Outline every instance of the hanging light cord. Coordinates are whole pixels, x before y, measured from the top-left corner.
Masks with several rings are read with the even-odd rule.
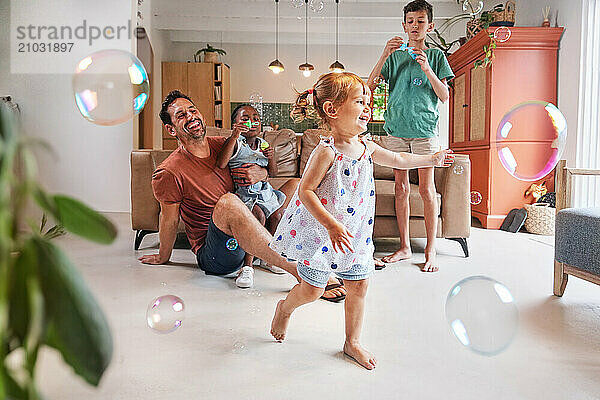
[[[278,60],[278,30],[279,12],[279,0],[275,0],[276,4],[276,60]]]
[[[305,47],[305,63],[308,63],[307,50],[308,52],[308,0],[305,0]]]
[[[338,61],[339,60],[338,53],[338,14],[339,4],[339,0],[336,0],[336,60],[334,61]]]

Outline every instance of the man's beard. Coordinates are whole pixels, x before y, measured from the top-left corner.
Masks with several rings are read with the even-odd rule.
[[[206,127],[201,119],[197,118],[187,123],[184,127],[182,131],[189,140],[199,141],[203,140],[206,134]],[[196,123],[197,121],[200,125],[201,129],[197,132],[192,132],[188,127],[191,125]]]

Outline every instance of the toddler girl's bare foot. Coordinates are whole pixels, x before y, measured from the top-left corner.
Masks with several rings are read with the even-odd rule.
[[[407,259],[409,259],[412,257],[412,253],[410,249],[411,248],[402,248],[389,255],[382,257],[381,260],[385,263],[392,263]]]
[[[359,344],[353,344],[346,342],[344,345],[344,354],[346,355],[368,370],[373,370],[376,366],[377,362],[373,354],[366,350]]]
[[[430,250],[425,249],[425,264],[421,267],[421,271],[424,272],[435,272],[439,270],[439,269],[436,264],[436,252],[434,249]]]
[[[285,300],[280,300],[276,307],[275,314],[272,321],[271,331],[270,332],[275,339],[280,342],[284,340],[288,325],[291,314],[285,314],[282,310],[282,306]]]

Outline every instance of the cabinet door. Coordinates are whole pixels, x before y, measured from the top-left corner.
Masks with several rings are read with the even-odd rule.
[[[487,76],[487,68],[480,68],[470,68],[470,93],[469,106],[470,112],[469,137],[470,145],[476,145],[481,143],[473,143],[476,142],[485,143],[487,138],[486,131],[486,114],[487,106],[486,108]]]
[[[452,132],[451,143],[459,143],[464,142],[466,138],[465,134],[466,130],[465,117],[465,104],[466,90],[465,73],[459,75],[454,78],[454,83],[452,107]]]
[[[188,94],[204,117],[208,126],[215,126],[214,103],[214,63],[187,63]]]

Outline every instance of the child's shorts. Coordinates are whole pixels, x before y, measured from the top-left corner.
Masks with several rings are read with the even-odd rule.
[[[313,286],[321,288],[325,288],[331,272],[334,272],[336,276],[344,280],[361,280],[369,278],[374,270],[374,264],[370,265],[354,264],[350,270],[339,272],[333,270],[327,271],[318,270],[305,265],[299,262],[297,266],[297,271],[301,279]]]
[[[438,135],[428,138],[404,138],[392,136],[385,136],[382,140],[386,149],[396,152],[406,152],[421,155],[428,155],[436,153],[440,149],[440,145]]]

